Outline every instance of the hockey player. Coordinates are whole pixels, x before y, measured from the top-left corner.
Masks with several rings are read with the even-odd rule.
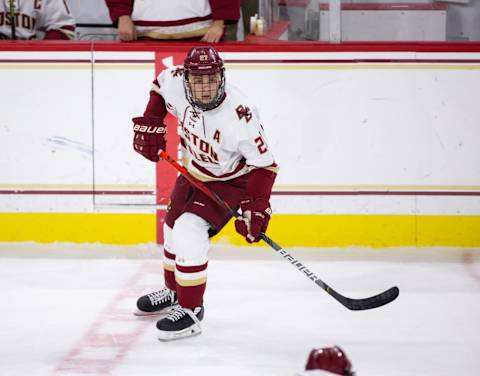
[[[20,39],[27,40],[40,38],[38,32],[45,32],[44,39],[48,40],[63,39],[75,39],[75,21],[67,5],[66,0],[4,0],[0,2],[0,39]],[[11,5],[14,9],[14,17],[11,16],[12,12]],[[14,21],[14,27],[12,27],[12,17]]]
[[[209,43],[217,43],[223,38],[225,25],[237,23],[240,17],[240,0],[184,0],[180,1],[136,0],[105,0],[112,20],[118,26],[119,38],[123,41],[133,41],[139,38],[166,40],[199,40]]]
[[[260,240],[260,233],[266,231],[271,213],[269,201],[277,169],[274,158],[268,145],[256,109],[239,90],[225,81],[224,62],[213,47],[194,47],[188,53],[182,66],[165,69],[154,82],[150,95],[150,99],[143,116],[134,118],[134,149],[146,158],[155,162],[159,160],[158,151],[165,148],[166,126],[162,123],[167,111],[177,118],[181,127],[182,162],[190,173],[204,182],[206,186],[217,194],[232,208],[241,208],[244,217],[235,221],[235,228],[249,243]],[[200,322],[204,315],[203,297],[206,286],[208,260],[209,238],[220,232],[232,215],[199,190],[195,188],[181,175],[177,180],[171,196],[164,227],[164,269],[165,289],[138,298],[137,305],[139,315],[167,313],[167,316],[157,322],[160,340],[168,340],[201,334]]]

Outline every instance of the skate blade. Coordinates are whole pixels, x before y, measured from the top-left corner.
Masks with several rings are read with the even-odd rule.
[[[158,337],[159,341],[166,342],[172,341],[180,339],[187,338],[195,336],[200,335],[202,332],[201,328],[197,325],[194,325],[190,327],[182,330],[173,332],[159,331]]]
[[[138,317],[143,317],[156,316],[165,315],[169,312],[160,311],[150,312],[146,312],[138,310],[137,310],[133,312],[133,316],[134,315]]]
[[[165,308],[159,311],[149,312],[141,311],[137,309],[133,312],[133,315],[140,317],[159,316],[166,316],[172,308],[178,305],[179,304],[175,304],[167,308]]]

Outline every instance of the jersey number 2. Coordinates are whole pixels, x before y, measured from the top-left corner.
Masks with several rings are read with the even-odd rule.
[[[265,144],[265,143],[261,136],[258,136],[254,141],[256,142],[258,150],[259,150],[260,154],[264,154],[268,150],[266,145]]]

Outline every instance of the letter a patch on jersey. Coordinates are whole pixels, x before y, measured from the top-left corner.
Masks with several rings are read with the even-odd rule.
[[[218,142],[216,143],[220,143],[220,134],[219,130],[216,130],[213,137],[214,140]]]
[[[173,77],[182,76],[184,73],[184,68],[176,68],[172,73]]]
[[[239,119],[240,120],[244,117],[247,123],[251,120],[252,116],[252,112],[251,111],[248,107],[241,105],[240,105],[236,108],[236,112]]]

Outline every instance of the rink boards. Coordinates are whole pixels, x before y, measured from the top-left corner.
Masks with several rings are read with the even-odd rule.
[[[480,246],[480,139],[478,99],[480,92],[480,48],[475,45],[458,50],[436,46],[418,48],[405,46],[392,53],[387,47],[327,48],[289,51],[287,47],[267,47],[265,52],[254,46],[224,47],[223,55],[227,64],[227,80],[240,87],[258,105],[263,124],[280,170],[272,198],[274,214],[268,234],[283,246],[383,246],[417,245]],[[156,166],[132,151],[130,118],[143,113],[152,80],[165,65],[180,64],[186,48],[178,45],[132,45],[80,43],[24,46],[25,51],[6,43],[0,45],[0,79],[6,90],[1,91],[0,147],[0,241],[61,241],[130,244],[162,241],[161,227],[166,201],[176,175],[161,162]],[[216,241],[237,245],[244,244],[229,224]],[[178,141],[170,118],[169,149],[175,155]]]

